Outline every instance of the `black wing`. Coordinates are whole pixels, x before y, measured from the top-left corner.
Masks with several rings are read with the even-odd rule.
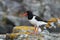
[[[44,20],[41,18],[37,16],[34,18],[38,21],[42,21],[47,22],[49,21]]]

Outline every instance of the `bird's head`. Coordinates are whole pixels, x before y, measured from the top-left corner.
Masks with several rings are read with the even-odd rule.
[[[24,16],[32,16],[32,14],[33,16],[32,11],[25,11],[23,15]]]

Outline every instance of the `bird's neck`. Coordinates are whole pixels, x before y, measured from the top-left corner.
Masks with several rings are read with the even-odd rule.
[[[33,18],[33,15],[28,15],[28,18],[29,20]]]

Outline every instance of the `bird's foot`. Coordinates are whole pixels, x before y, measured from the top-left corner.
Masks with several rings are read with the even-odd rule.
[[[30,34],[38,34],[38,32],[33,32]]]

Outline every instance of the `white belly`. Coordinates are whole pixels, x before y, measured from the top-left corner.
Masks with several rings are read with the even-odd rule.
[[[34,20],[33,19],[28,21],[33,25],[39,26],[47,24],[46,22]]]

